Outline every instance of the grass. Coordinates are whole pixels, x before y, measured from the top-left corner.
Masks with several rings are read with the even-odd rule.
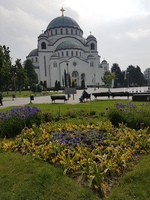
[[[110,195],[108,199],[109,200],[150,200],[150,159],[150,154],[145,156],[141,159],[141,160],[133,169],[133,170],[127,173],[120,179],[119,186],[118,186],[113,189],[112,190]]]
[[[6,153],[0,153],[0,186],[1,184],[0,191],[0,200],[7,200],[5,199],[12,200],[52,200],[86,200],[84,199],[91,200],[97,200],[99,199],[89,188],[84,188],[79,185],[73,180],[68,177],[63,175],[63,171],[59,168],[55,168],[55,167],[45,162],[38,160],[34,160],[30,155],[23,156],[18,153],[4,152]]]
[[[0,200],[3,200],[7,199],[12,200],[29,199],[38,199],[63,200],[67,199],[72,200],[77,199],[82,200],[89,199],[95,200],[99,199],[90,189],[84,188],[79,185],[77,185],[75,181],[67,177],[64,177],[62,170],[55,167],[45,162],[37,160],[33,160],[29,155],[25,156],[15,153],[10,153],[0,153],[0,186]],[[150,200],[150,168],[149,170],[150,162],[150,155],[148,155],[143,157],[135,167],[129,172],[120,178],[118,185],[114,187],[109,195],[108,200]],[[105,112],[107,107],[113,106],[115,103],[119,102],[126,103],[128,100],[98,100],[96,101],[88,102],[86,103],[73,105],[67,104],[33,104],[30,106],[35,106],[41,109],[43,112],[63,115],[68,113],[68,111],[72,111],[74,113],[82,110],[85,112],[89,112],[95,111],[98,117],[94,120],[101,120],[102,118],[101,113]],[[12,109],[12,107],[9,108],[1,109],[1,112]],[[73,118],[69,120],[77,121],[77,118]],[[141,104],[140,102],[136,102],[136,104]]]
[[[16,93],[17,98],[22,97],[30,97],[31,93],[32,94],[34,93],[31,91],[20,91],[22,92],[16,91]],[[3,92],[3,97],[12,97],[13,93],[14,95],[15,93],[14,91],[10,91],[7,93],[8,92]],[[48,90],[48,95],[54,94],[58,94],[58,92],[57,91],[49,92]],[[39,96],[43,96],[44,92],[39,93],[35,94],[35,95]]]

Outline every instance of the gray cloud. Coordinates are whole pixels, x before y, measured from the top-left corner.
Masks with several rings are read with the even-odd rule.
[[[28,0],[1,0],[0,5],[0,44],[10,47],[12,59],[21,58],[23,62],[30,51],[37,47],[37,38],[40,33],[45,30],[50,21],[54,18],[61,15],[60,8],[65,5],[65,15],[69,16],[77,21],[84,33],[85,38],[91,33],[97,38],[99,54],[101,55],[101,60],[105,58],[110,64],[110,68],[113,63],[117,62],[122,69],[126,69],[130,64],[139,65],[143,72],[145,68],[150,67],[149,63],[150,41],[150,0],[131,0],[135,5],[136,10],[133,6],[123,15],[119,9],[123,9],[123,4],[119,3],[121,7],[117,9],[112,17],[107,11],[107,8],[110,12],[110,8],[106,5],[105,10],[101,7],[96,9],[99,4],[99,0],[95,0],[95,8],[88,6],[88,1],[85,7],[82,8],[83,13],[88,13],[84,16],[83,14],[73,7],[66,5],[66,0]]]

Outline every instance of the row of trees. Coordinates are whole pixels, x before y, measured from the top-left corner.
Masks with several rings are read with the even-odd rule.
[[[139,66],[134,67],[133,65],[129,65],[126,71],[122,71],[117,63],[114,63],[112,66],[110,71],[106,71],[103,77],[102,78],[103,82],[108,86],[110,86],[112,84],[112,80],[114,80],[114,87],[129,87],[140,86],[144,86],[148,84],[147,80],[145,79],[143,74]]]
[[[36,73],[35,72],[34,67],[31,60],[26,60],[24,63],[24,67],[21,63],[21,60],[19,59],[16,60],[14,65],[13,63],[12,65],[12,60],[11,60],[9,47],[7,47],[4,45],[5,46],[0,46],[0,89],[1,91],[5,91],[14,90],[16,93],[16,90],[21,92],[24,88],[27,89],[31,89],[33,84],[37,84],[38,82],[38,77]]]
[[[0,90],[3,91],[16,90],[21,92],[24,89],[32,89],[32,86],[35,92],[36,88],[36,87],[38,83],[38,77],[34,69],[34,65],[33,65],[31,60],[26,60],[22,66],[21,61],[22,60],[18,59],[16,60],[14,66],[11,61],[9,46],[8,48],[4,45],[5,46],[0,46]],[[147,80],[145,80],[144,76],[139,66],[133,67],[135,66],[129,65],[126,71],[122,71],[117,63],[114,63],[112,66],[110,71],[106,71],[102,79],[105,85],[111,86],[112,80],[114,80],[114,87],[118,87],[143,86],[147,85]],[[64,87],[76,87],[76,83],[73,79],[71,82],[70,74],[67,74],[65,70],[64,71],[64,76],[62,82]],[[47,90],[47,86],[46,81],[44,83],[40,82],[39,85]],[[61,88],[60,83],[56,80],[55,87],[57,88]],[[83,79],[81,86],[82,88],[86,87]]]

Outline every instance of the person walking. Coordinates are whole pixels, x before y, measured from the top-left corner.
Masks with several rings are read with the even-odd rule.
[[[3,102],[2,101],[3,97],[1,91],[0,93],[0,102],[1,106],[3,106]]]

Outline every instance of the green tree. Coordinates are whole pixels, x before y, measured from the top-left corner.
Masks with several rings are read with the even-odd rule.
[[[129,65],[127,69],[126,76],[128,77],[126,77],[128,81],[128,85],[131,86],[143,86],[145,82],[143,73],[142,73],[140,68],[139,66],[135,67],[133,65]]]
[[[115,73],[114,87],[119,87],[123,85],[124,77],[123,78],[123,73],[122,73],[120,68],[118,64],[116,63],[115,63],[112,65],[111,72]]]
[[[108,88],[109,93],[110,92],[110,88],[112,83],[113,78],[115,81],[115,73],[113,72],[107,71],[104,73],[104,77],[103,75],[102,80]]]
[[[9,88],[11,85],[11,76],[12,78],[11,71],[12,67],[10,53],[9,47],[6,47],[4,44],[3,48],[1,45],[0,48],[0,70],[1,74],[0,76],[1,90],[2,88],[6,90],[7,90],[8,93]]]
[[[83,78],[81,81],[81,88],[84,89],[85,87],[85,82]]]
[[[15,72],[17,74],[14,74],[14,81],[16,82],[16,86],[20,92],[20,94],[22,90],[24,86],[24,85],[28,83],[28,80],[26,72],[21,63],[21,60],[19,59],[18,58],[15,62],[14,68],[16,69]]]
[[[46,92],[47,88],[47,84],[46,79],[43,84],[43,90],[45,90]]]
[[[29,59],[28,59],[25,61],[24,68],[26,71],[29,82],[30,89],[33,83],[34,85],[34,83],[37,84],[38,82],[38,77],[35,71],[34,66],[32,63],[33,62]]]

